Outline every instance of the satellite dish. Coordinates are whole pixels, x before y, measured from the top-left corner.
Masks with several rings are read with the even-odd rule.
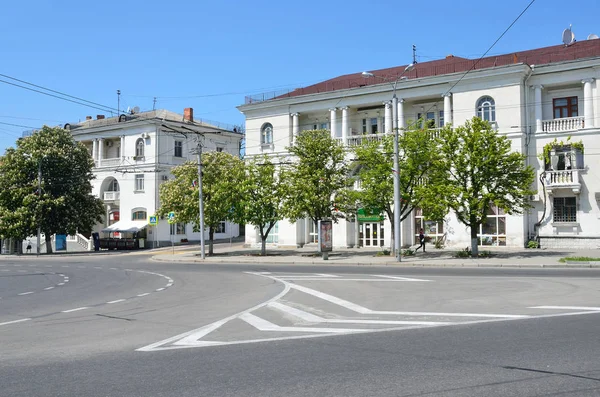
[[[589,36],[588,34],[587,40],[599,39],[600,37],[598,35],[594,34],[590,34]]]
[[[575,36],[572,31],[570,25],[570,27],[564,30],[562,36],[562,40],[563,44],[567,46],[573,44],[575,41]]]

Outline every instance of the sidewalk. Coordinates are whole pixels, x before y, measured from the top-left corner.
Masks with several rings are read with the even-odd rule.
[[[567,257],[583,257],[600,258],[600,249],[592,250],[552,250],[503,248],[493,247],[480,249],[480,253],[484,251],[492,252],[492,256],[487,258],[455,258],[458,249],[437,249],[433,248],[424,253],[419,252],[415,255],[403,257],[401,262],[397,262],[393,256],[377,256],[381,249],[374,248],[361,248],[337,249],[329,254],[329,260],[323,260],[316,247],[309,247],[293,249],[268,248],[266,256],[260,256],[260,249],[245,248],[241,242],[215,244],[213,257],[206,254],[206,259],[200,259],[200,246],[190,246],[173,251],[169,249],[154,253],[153,260],[171,262],[226,263],[268,264],[343,265],[430,267],[504,267],[517,268],[522,267],[569,268],[600,268],[600,261],[560,263],[559,259]]]

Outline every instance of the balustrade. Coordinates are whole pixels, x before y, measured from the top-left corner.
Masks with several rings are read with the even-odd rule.
[[[578,130],[584,128],[584,117],[572,117],[568,118],[561,118],[550,120],[542,120],[542,126],[543,132],[562,132]]]

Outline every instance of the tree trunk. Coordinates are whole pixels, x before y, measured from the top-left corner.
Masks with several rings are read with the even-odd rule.
[[[52,236],[49,234],[45,233],[46,250],[48,254],[52,254],[53,253],[52,244]]]
[[[261,237],[261,256],[266,256],[266,241],[267,237]]]
[[[210,227],[209,230],[209,256],[212,256],[214,252],[214,240],[213,242],[214,235],[214,231],[212,227]]]
[[[475,226],[471,226],[471,256],[476,258],[477,256],[478,258],[478,240],[477,233],[479,224]]]

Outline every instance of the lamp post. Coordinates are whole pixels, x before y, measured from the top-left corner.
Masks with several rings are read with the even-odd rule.
[[[377,77],[386,82],[390,83],[393,89],[392,106],[393,123],[392,126],[394,133],[393,173],[394,191],[394,244],[396,260],[399,262],[401,261],[401,220],[400,211],[401,205],[400,182],[399,155],[399,142],[398,111],[398,100],[396,92],[398,82],[401,81],[404,74],[412,70],[416,66],[412,63],[405,67],[404,71],[397,77],[394,83],[392,83],[386,78],[374,75],[373,73],[367,72],[362,72],[362,76],[366,78],[373,78]]]

